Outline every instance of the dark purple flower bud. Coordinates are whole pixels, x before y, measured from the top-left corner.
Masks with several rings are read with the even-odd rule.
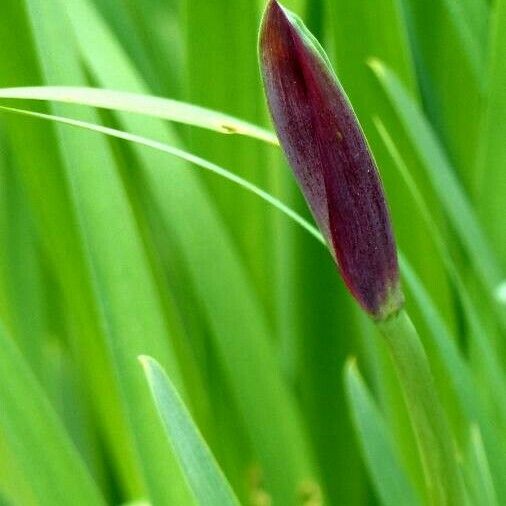
[[[362,307],[376,319],[385,319],[402,307],[403,297],[400,287],[396,248],[382,185],[375,163],[355,114],[322,48],[298,18],[274,0],[270,0],[263,18],[259,44],[260,65],[271,115],[281,144],[314,217],[326,239],[346,285]]]

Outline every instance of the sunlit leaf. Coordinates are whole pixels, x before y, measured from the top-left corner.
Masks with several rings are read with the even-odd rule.
[[[272,132],[236,118],[222,113],[177,100],[121,91],[82,87],[47,86],[39,87],[0,88],[0,98],[11,99],[41,100],[77,104],[118,111],[135,113],[186,124],[212,130],[226,134],[236,134],[252,137],[275,145],[279,144],[276,137]]]
[[[168,437],[175,450],[190,486],[199,504],[203,506],[233,506],[239,504],[230,486],[211,453],[178,393],[175,387],[158,363],[150,357],[142,356],[140,360],[150,387],[152,395]]]

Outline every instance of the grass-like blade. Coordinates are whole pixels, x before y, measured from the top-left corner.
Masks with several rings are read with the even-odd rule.
[[[467,481],[469,484],[470,494],[473,499],[475,504],[479,504],[482,506],[498,506],[499,504],[492,477],[491,470],[483,442],[479,427],[476,425],[472,425],[470,431],[466,473]]]
[[[365,460],[375,488],[384,506],[395,506],[400,505],[413,506],[421,504],[420,500],[413,488],[400,462],[392,436],[383,418],[359,372],[355,362],[352,358],[347,364],[345,370],[345,380],[348,399]]]
[[[379,81],[388,99],[396,111],[405,129],[411,140],[413,147],[419,156],[452,224],[475,267],[476,271],[484,281],[492,294],[501,279],[501,272],[496,259],[493,254],[476,215],[444,151],[430,125],[419,108],[409,95],[401,82],[387,67],[377,60],[371,60],[370,65]]]
[[[45,297],[38,244],[34,237],[34,225],[21,180],[20,173],[8,149],[0,149],[0,242],[2,246],[0,253],[0,304],[3,320],[17,343],[22,354],[40,379],[44,364],[42,353],[44,343],[43,339],[46,323],[44,312],[44,303]],[[7,144],[4,136],[0,134],[0,142]],[[27,319],[26,307],[30,307],[30,315]]]
[[[506,178],[504,174],[504,168],[506,164],[506,127],[504,119],[506,115],[506,60],[505,56],[506,38],[506,1],[498,0],[493,6],[491,38],[488,75],[489,91],[479,138],[480,143],[477,172],[477,197],[481,218],[502,262],[503,268],[506,264],[506,224],[504,208],[504,204],[506,197]]]
[[[53,506],[57,504],[66,504],[70,497],[75,505],[87,506],[92,504],[97,506],[105,503],[66,432],[29,367],[10,336],[6,335],[3,324],[0,324],[0,369],[1,373],[0,390],[0,430],[26,477],[40,506]]]
[[[293,210],[278,199],[247,180],[211,162],[179,148],[162,143],[139,135],[133,134],[116,129],[79,120],[22,109],[0,106],[0,111],[10,112],[56,122],[92,131],[138,144],[143,145],[168,154],[175,156],[216,174],[255,194],[262,199],[279,210],[321,242],[325,242],[320,232],[315,227]]]
[[[468,289],[453,259],[444,237],[438,225],[435,221],[423,196],[397,148],[392,138],[379,119],[374,119],[383,140],[392,157],[399,172],[410,192],[425,222],[440,256],[464,308],[464,313],[471,329],[472,339],[477,342],[477,348],[488,363],[485,373],[488,377],[494,370],[496,378],[500,378],[500,370],[492,352],[491,343],[494,334],[489,327],[484,333],[485,324],[479,312],[473,303]],[[493,392],[502,392],[504,388],[494,388]],[[426,309],[426,305],[421,305],[422,313]],[[430,327],[433,321],[428,317]],[[500,405],[505,404],[501,401]]]
[[[143,94],[86,87],[50,86],[36,87],[0,88],[0,98],[11,99],[40,100],[77,104],[118,111],[135,113],[199,127],[225,134],[236,134],[255,138],[274,145],[278,144],[276,136],[270,131],[229,115],[182,101]]]
[[[238,502],[230,486],[215,460],[175,387],[159,364],[152,357],[142,356],[139,359],[143,367],[154,401],[168,437],[174,449],[191,489],[199,504],[203,506],[238,506]]]
[[[250,413],[261,403],[271,406],[265,414],[269,419],[275,411],[279,411],[279,417],[290,417],[290,425],[281,424],[273,434],[279,431],[280,436],[275,436],[278,442],[280,437],[288,437],[288,431],[298,433],[300,430],[294,417],[290,401],[276,371],[276,366],[267,342],[259,340],[258,336],[267,335],[267,330],[262,334],[259,329],[263,326],[263,321],[259,316],[257,323],[246,328],[241,325],[242,333],[246,331],[251,332],[252,338],[241,344],[234,342],[219,342],[220,346],[226,347],[226,353],[234,355],[226,362],[233,375],[240,374],[242,380],[247,382],[249,386],[241,387],[240,400],[243,404],[242,409]],[[220,286],[222,278],[213,277],[212,282],[203,284],[203,272],[195,272],[194,276],[199,287],[204,287],[208,296],[203,298],[210,303],[212,308],[216,308],[221,300],[229,307],[230,299],[224,296],[224,289],[227,294],[232,283],[244,283],[244,278],[237,270],[238,265],[234,262],[236,271],[233,278],[228,277],[225,283],[227,288]],[[117,137],[131,139],[130,135],[109,128],[80,121],[28,111],[22,113],[41,118],[49,119],[103,133],[113,134]],[[264,191],[257,189],[256,193],[300,224],[322,242],[321,234],[302,218]],[[306,477],[310,473],[303,470],[309,466],[304,460],[295,459],[292,451],[297,454],[306,444],[301,434],[295,436],[298,446],[293,450],[285,447],[283,451],[287,453],[282,460],[286,462],[288,458],[293,459],[293,473]],[[256,365],[252,369],[245,367],[245,363],[238,365],[245,356],[249,358],[258,357],[250,362],[251,366],[258,363],[265,364],[269,361],[268,374],[264,373],[262,379],[266,384],[262,389],[255,389],[257,382],[252,382],[257,373]],[[241,179],[214,165],[190,154],[183,157],[210,169],[238,183]],[[222,312],[214,310],[209,312],[215,323],[234,339],[239,339],[235,330],[237,323],[226,320],[224,324],[217,316]],[[238,298],[234,303],[241,308],[237,312],[238,317],[248,313],[250,324],[255,321],[253,300]],[[271,433],[262,432],[257,442],[262,451],[267,451],[271,444],[266,442],[273,437]],[[267,422],[263,411],[254,411],[255,424]],[[183,155],[183,151],[159,144],[162,151]],[[193,256],[200,251],[208,251],[211,243],[206,239],[206,250],[199,248],[192,249]],[[230,251],[226,257],[221,258],[225,265],[225,260],[234,261]],[[251,191],[254,186],[245,181],[243,185]],[[158,183],[158,188],[167,196],[164,186]],[[282,457],[276,453],[272,461],[279,461]],[[191,265],[196,266],[206,264],[195,260]],[[268,396],[266,393],[267,384],[271,387]],[[304,451],[305,459],[311,460],[306,451]],[[246,396],[246,388],[253,390]],[[187,239],[189,231],[185,230],[184,235]],[[143,145],[150,145],[154,141],[149,141]],[[207,276],[213,271],[206,270]],[[226,269],[232,266],[228,262]],[[222,240],[219,245],[223,247]]]
[[[263,303],[252,281],[252,277],[217,208],[217,195],[208,193],[198,174],[191,170],[184,170],[186,164],[175,158],[169,162],[172,170],[167,170],[167,160],[162,152],[131,145],[146,184],[147,197],[156,205],[167,247],[181,254],[173,266],[186,271],[188,276],[186,290],[193,297],[207,323],[204,336],[197,335],[204,346],[212,351],[212,369],[219,370],[230,392],[232,404],[242,420],[238,431],[247,436],[254,458],[261,470],[266,490],[275,502],[294,502],[298,489],[308,480],[314,484],[314,463],[297,404],[280,371],[271,341],[272,331]],[[95,83],[104,88],[128,90],[137,93],[147,94],[146,84],[94,9],[90,0],[75,0],[64,5],[71,19],[83,58]],[[124,130],[178,146],[181,142],[171,125],[156,118],[116,112],[115,117]],[[239,457],[239,469],[220,460],[235,488],[244,487],[244,472],[252,466],[251,456],[243,452]],[[192,304],[185,313],[192,316],[196,308]],[[227,438],[226,445],[235,452],[234,443]],[[241,139],[220,139],[233,142]],[[215,437],[222,439],[219,431]],[[253,165],[248,170],[259,168]]]
[[[470,419],[479,422],[483,432],[490,458],[493,462],[494,476],[497,480],[497,489],[502,494],[506,493],[502,477],[506,471],[501,456],[501,442],[494,424],[484,414],[484,406],[478,392],[478,388],[472,377],[471,368],[462,355],[443,317],[405,256],[400,254],[400,263],[403,277],[417,304],[420,313],[429,331],[426,342],[433,354],[441,363],[444,376],[438,383],[445,386],[457,400],[459,412],[463,419]],[[469,291],[452,257],[437,223],[433,219],[423,195],[418,188],[393,140],[379,119],[374,119],[380,134],[426,223],[463,307],[465,316],[470,328],[471,339],[485,366],[483,376],[489,386],[490,391],[504,420],[504,380],[500,366],[492,350],[490,337],[484,329],[485,325],[478,310],[472,302]]]
[[[306,222],[300,217],[273,197],[259,189],[250,183],[221,168],[181,150],[137,136],[98,125],[89,124],[75,120],[28,111],[11,109],[11,111],[43,118],[97,131],[104,134],[116,136],[133,142],[137,142],[166,152],[180,157],[209,169],[223,177],[229,179],[251,191],[258,194],[268,202],[276,207],[310,231],[321,240],[321,236],[315,231],[313,227]],[[462,374],[460,374],[460,380],[458,372],[463,367],[456,364],[454,360],[458,360],[453,351],[454,358],[450,358],[448,346],[451,342],[450,338],[446,344],[439,341],[441,352],[450,359],[449,365],[453,363],[454,373],[457,373],[455,385],[459,385],[462,387],[468,382],[463,380]],[[470,407],[475,403],[467,404],[468,401],[464,401],[466,394],[464,393],[463,403],[465,411],[471,409],[470,415],[474,412],[476,415],[476,407]],[[404,261],[403,271],[406,276],[410,272]],[[408,278],[409,284],[413,286],[413,277],[411,274]],[[420,306],[429,308],[426,298]],[[472,390],[469,387],[467,396]],[[433,317],[428,320],[437,321]],[[463,378],[468,378],[465,374]]]
[[[156,357],[171,373],[175,381],[180,380],[180,389],[184,388],[173,346],[175,341],[167,338],[171,333],[141,230],[119,172],[119,168],[111,147],[105,139],[93,135],[83,140],[83,134],[54,125],[44,130],[51,135],[49,142],[42,148],[42,139],[33,135],[33,144],[40,150],[43,164],[31,160],[31,192],[37,213],[46,213],[44,225],[55,237],[56,245],[72,237],[72,248],[80,250],[69,261],[63,252],[64,261],[53,265],[65,289],[65,302],[69,301],[69,313],[76,318],[73,347],[74,357],[92,388],[90,397],[104,430],[104,443],[114,456],[112,461],[126,498],[147,495],[153,502],[186,504],[188,492],[149,397],[149,392],[137,362],[137,356],[145,352]],[[30,31],[27,47],[7,46],[2,51],[30,52],[36,56],[34,66],[41,73],[28,76],[31,82],[47,84],[86,84],[87,80],[77,48],[75,35],[60,3],[35,0],[5,2],[18,11],[18,31]],[[49,218],[45,208],[54,205],[50,198],[40,198],[40,192],[52,191],[55,176],[64,179],[66,194],[57,195],[55,204],[62,202],[66,204]],[[52,111],[70,110],[83,119],[99,122],[96,111],[84,110],[71,105],[49,104]],[[68,216],[76,216],[76,222],[56,231],[56,222]],[[54,152],[56,164],[50,166],[45,159],[45,151]],[[43,189],[34,184],[35,179],[45,179]],[[83,141],[88,146],[85,153],[82,148]],[[47,249],[52,253],[54,248],[51,243]],[[33,129],[33,125],[26,125],[27,130]]]
[[[457,2],[450,0],[433,0],[430,10],[419,0],[405,0],[402,2],[410,34],[410,40],[418,71],[418,78],[424,101],[425,112],[433,125],[460,175],[462,184],[468,189],[472,186],[471,182],[474,178],[476,150],[478,143],[478,130],[481,110],[481,103],[486,87],[485,71],[489,4],[483,0],[464,0]],[[387,62],[388,68],[393,67]]]
[[[487,413],[478,385],[473,379],[472,369],[456,345],[455,340],[442,316],[434,304],[422,283],[405,257],[401,253],[400,258],[400,264],[404,280],[417,304],[422,316],[429,331],[426,337],[425,343],[441,364],[443,375],[439,384],[443,381],[447,382],[447,387],[457,402],[460,420],[472,420],[476,422],[482,431],[485,446],[489,459],[492,464],[492,474],[499,497],[506,498],[506,468],[502,457],[505,446],[499,429],[500,425],[495,419],[493,423]],[[501,414],[504,418],[502,407],[504,403],[503,397],[504,385],[493,354],[489,351],[483,351],[487,366],[486,370],[487,374],[486,379],[492,391],[490,396],[495,397]],[[484,348],[488,347],[487,341],[482,340],[476,345]],[[473,338],[479,340],[480,336],[474,330]]]

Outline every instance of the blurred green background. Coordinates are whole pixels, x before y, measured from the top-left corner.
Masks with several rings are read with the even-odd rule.
[[[160,423],[137,357],[143,353],[158,359],[171,378],[241,502],[255,506],[395,504],[395,497],[423,497],[423,475],[399,386],[381,339],[344,290],[327,251],[300,227],[250,192],[167,154],[88,131],[3,112],[0,116],[0,463],[0,505],[83,504],[117,504],[144,500],[153,505],[193,505],[185,479]],[[470,493],[481,504],[506,501],[504,350],[505,311],[492,300],[506,268],[506,2],[502,0],[286,0],[284,5],[300,15],[325,47],[362,123],[382,175],[403,260],[408,306],[427,346],[439,390],[461,450]],[[257,65],[257,32],[265,2],[249,0],[2,0],[0,31],[0,86],[89,86],[161,96],[207,107],[270,128]],[[190,151],[259,185],[310,220],[309,214],[279,149],[256,140],[179,125],[151,117],[66,104],[2,99],[0,103],[107,125]],[[360,409],[373,408],[377,436],[360,425]],[[342,369],[352,355],[358,367],[350,366],[345,384]],[[401,481],[407,488],[398,496],[392,491]],[[387,441],[391,454],[374,445]]]

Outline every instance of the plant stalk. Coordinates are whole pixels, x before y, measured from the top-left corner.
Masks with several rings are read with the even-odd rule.
[[[384,321],[378,322],[377,325],[388,346],[396,368],[402,387],[409,414],[417,442],[424,471],[429,503],[434,506],[461,506],[466,504],[464,490],[456,458],[456,449],[451,431],[436,391],[427,356],[419,336],[411,320],[405,310],[401,310],[398,314]]]

